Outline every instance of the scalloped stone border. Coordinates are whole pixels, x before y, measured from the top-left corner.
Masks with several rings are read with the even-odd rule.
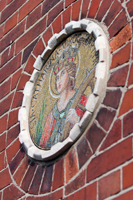
[[[21,144],[23,144],[25,150],[28,156],[36,160],[43,161],[47,161],[53,159],[65,151],[69,147],[79,138],[86,128],[91,121],[94,113],[96,109],[100,103],[103,95],[104,95],[105,91],[107,76],[108,71],[110,63],[110,56],[108,40],[106,35],[100,25],[94,21],[89,19],[84,19],[79,21],[72,21],[65,25],[65,28],[58,34],[54,34],[48,42],[48,45],[41,55],[38,56],[33,66],[35,68],[29,81],[27,82],[23,92],[24,96],[23,99],[22,106],[19,111],[18,119],[20,122],[20,130],[19,139]],[[97,78],[93,93],[89,97],[86,104],[86,110],[82,118],[79,123],[75,124],[75,125],[71,130],[69,136],[65,140],[54,145],[51,149],[46,151],[38,148],[35,145],[32,141],[29,130],[29,124],[28,120],[30,105],[31,100],[34,89],[35,84],[38,77],[44,64],[52,52],[58,44],[71,34],[77,31],[81,31],[82,30],[86,30],[89,34],[93,34],[95,38],[95,47],[98,52],[99,50],[99,62],[96,67],[95,76]]]

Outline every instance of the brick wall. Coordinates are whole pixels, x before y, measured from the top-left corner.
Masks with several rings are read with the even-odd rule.
[[[112,199],[117,200],[128,200],[133,199],[133,126],[133,53],[132,49],[133,5],[133,0],[44,0],[1,0],[0,3],[0,96],[0,200],[13,200],[17,199],[30,200],[35,199],[56,200],[60,199],[69,200],[100,200],[104,199],[108,200]],[[100,22],[104,22],[108,29],[110,38],[109,42],[111,47],[112,61],[110,68],[105,99],[102,104],[94,122],[87,133],[71,148],[69,152],[58,161],[47,166],[38,164],[33,162],[26,156],[18,138],[19,132],[18,111],[21,105],[23,96],[23,91],[25,84],[29,79],[33,71],[33,64],[36,58],[46,47],[48,41],[53,34],[60,32],[69,21],[82,19],[83,18],[94,18]]]

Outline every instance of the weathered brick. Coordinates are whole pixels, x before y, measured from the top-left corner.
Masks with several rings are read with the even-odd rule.
[[[72,7],[72,20],[74,20],[78,21],[79,19],[80,8],[81,4],[81,0],[79,0],[73,4]]]
[[[13,143],[13,139],[14,141],[18,136],[20,132],[20,125],[19,124],[15,126],[11,129],[9,131],[8,129],[7,135],[7,139],[6,143],[7,147],[12,141]]]
[[[70,6],[63,12],[62,16],[63,14],[63,29],[67,23],[70,22],[71,10],[71,6]]]
[[[8,198],[8,200],[15,199],[13,200],[21,198],[24,194],[23,192],[19,190],[16,186],[12,184],[13,185],[11,185],[4,190],[3,193],[3,200],[7,200]]]
[[[133,190],[126,192],[125,193],[120,195],[118,197],[111,199],[114,200],[126,200],[133,199]]]
[[[28,193],[34,194],[38,194],[41,181],[44,171],[45,170],[43,166],[38,166],[37,170],[32,183],[31,185]]]
[[[20,67],[21,63],[21,53],[19,54],[9,62],[0,70],[0,75],[1,73],[0,78],[0,83],[8,77],[15,71]]]
[[[44,0],[37,0],[39,1],[33,0],[31,1],[29,1],[22,6],[19,11],[19,21],[20,21],[27,15],[36,7],[38,6],[36,5],[38,5]]]
[[[26,170],[27,170],[29,164],[29,160],[27,156],[25,156],[18,168],[13,177],[17,184],[20,185],[20,184],[22,180]]]
[[[21,76],[22,70],[23,69],[20,69],[16,72],[15,73],[12,77],[12,81],[11,90],[15,89],[15,87],[16,87],[19,80]]]
[[[82,189],[77,192],[76,192],[72,195],[68,196],[66,200],[79,200],[87,198],[85,196],[85,188]]]
[[[48,44],[48,40],[52,37],[53,33],[52,35],[52,30],[51,25],[44,34],[43,37],[44,40],[46,45]]]
[[[21,92],[16,92],[13,100],[12,109],[15,108],[16,108],[22,105],[23,93]]]
[[[51,166],[46,167],[45,173],[43,179],[43,181],[41,187],[40,193],[43,194],[51,191],[52,178],[53,170],[53,165],[49,165]]]
[[[115,109],[117,109],[119,105],[120,100],[122,93],[120,89],[115,89],[117,90],[107,90],[105,98],[103,102],[104,105],[111,107]]]
[[[14,0],[7,0],[7,5],[12,1]]]
[[[91,3],[91,5],[89,10],[88,17],[93,18],[94,18],[96,14],[99,7],[100,1],[101,0],[93,0]]]
[[[45,30],[46,26],[46,17],[45,17],[32,28],[21,37],[16,43],[16,54],[19,52],[25,47],[32,41],[41,33]]]
[[[4,30],[5,24],[2,24],[0,27],[0,38],[2,38],[4,34]]]
[[[47,26],[49,26],[53,21],[60,13],[63,9],[63,2],[61,2],[57,5],[55,6],[57,7],[55,7],[49,12],[48,17]],[[47,2],[46,0],[45,2]]]
[[[6,130],[7,126],[7,117],[9,116],[6,115],[1,118],[0,119],[0,124],[2,124],[2,126],[0,126],[0,134]]]
[[[118,15],[118,16],[113,23],[109,28],[108,31],[110,35],[110,39],[111,38],[117,34],[125,25],[127,22],[126,14],[124,10]]]
[[[123,177],[122,181],[123,179],[123,189],[125,189],[133,185],[133,175],[132,171],[133,167],[133,162],[131,163],[130,163],[123,167],[123,172],[122,170]]]
[[[1,23],[4,21],[10,16],[18,9],[27,1],[25,0],[23,0],[21,1],[16,0],[14,1],[2,11],[1,18]]]
[[[0,87],[0,99],[1,99],[5,96],[10,92],[11,84],[11,77],[9,80],[3,83]]]
[[[114,54],[112,59],[112,63],[110,67],[111,69],[123,64],[124,63],[128,62],[130,58],[130,49],[131,45],[129,42],[126,46],[121,49],[116,53]]]
[[[107,27],[108,26],[110,25],[112,21],[120,11],[122,8],[121,4],[116,0],[115,0],[112,5],[107,15],[104,20],[104,21]]]
[[[107,131],[109,128],[115,116],[116,112],[114,110],[108,109],[103,107],[103,108],[100,109],[98,113],[96,118],[101,126]]]
[[[0,3],[0,12],[5,8],[7,4],[5,0],[1,0]]]
[[[7,186],[11,183],[11,179],[8,169],[7,168],[5,169],[1,172],[0,173],[0,180],[3,180],[1,181],[0,182],[0,189],[2,189]]]
[[[85,170],[83,171],[72,181],[68,184],[66,185],[65,190],[65,195],[67,195],[71,193],[85,185]]]
[[[79,163],[79,168],[81,168],[90,157],[91,157],[92,153],[87,141],[86,138],[83,138],[79,143],[77,146],[78,157]]]
[[[93,151],[94,153],[103,139],[105,137],[106,133],[98,127],[97,126],[94,122],[93,124],[89,130],[87,131],[86,136],[90,144]]]
[[[133,15],[133,9],[132,11],[133,5],[133,0],[131,0],[126,4],[127,8],[127,9],[129,13],[130,17],[132,17]]]
[[[42,14],[41,11],[41,5],[35,9],[32,13],[30,13],[27,19],[26,28],[27,29],[31,26],[38,20],[40,19]]]
[[[129,76],[128,81],[128,88],[132,83],[133,85],[133,65],[132,63]]]
[[[68,182],[78,171],[78,163],[76,153],[74,148],[69,152],[68,152],[65,158],[66,160],[65,159],[66,163],[66,182]]]
[[[4,169],[7,165],[6,160],[5,152],[4,150],[1,154],[0,152],[0,171]]]
[[[132,38],[131,28],[130,24],[127,24],[118,34],[114,39],[113,37],[113,39],[110,43],[111,50],[109,51],[113,52],[117,49],[121,47],[123,45],[129,40]]]
[[[117,171],[116,171],[106,176],[99,180],[99,185],[98,183],[99,191],[99,200],[101,200],[111,196],[112,195],[113,195],[119,192],[120,190],[120,170],[119,170]]]
[[[14,110],[9,113],[8,127],[9,128],[18,122],[18,114],[19,108],[15,110]]]
[[[109,1],[103,0],[101,5],[100,6],[100,7],[97,14],[96,19],[99,21],[101,21],[103,17],[106,13],[110,6],[112,2],[112,0],[107,0]]]
[[[54,33],[59,33],[62,29],[61,19],[61,15],[59,15],[52,24],[53,29]]]
[[[25,71],[29,73],[30,74],[32,74],[33,70],[34,70],[33,65],[35,61],[35,59],[31,54],[30,56],[27,63],[26,68],[25,66]]]
[[[65,0],[65,7],[67,7],[75,1],[77,0]]]
[[[37,43],[33,51],[33,53],[36,57],[41,54],[42,54],[43,50],[44,52],[45,47],[43,42],[41,38]],[[34,63],[33,62],[33,64],[34,64]]]
[[[96,178],[105,173],[110,171],[111,169],[115,168],[121,164],[132,158],[132,139],[131,137],[127,139],[118,144],[101,154],[95,157],[89,164],[87,170],[87,182],[88,182]]]
[[[130,113],[125,116],[124,115],[123,122],[123,136],[125,137],[129,135],[133,132],[133,122],[132,124],[133,120],[133,112],[130,112]]]
[[[104,150],[105,149],[111,145],[115,143],[119,140],[121,139],[121,120],[117,120],[114,124],[112,128],[108,134],[101,147],[100,150]]]
[[[22,74],[17,87],[17,92],[19,90],[23,90],[27,81],[29,81],[30,76],[26,74],[22,73],[24,74]]]
[[[54,190],[64,185],[64,159],[61,159],[61,160],[55,163],[54,174],[54,175],[52,183],[52,190]]]
[[[133,96],[133,88],[130,89],[125,92],[125,93],[121,106],[119,112],[119,116],[120,116],[125,113],[129,111],[129,110],[133,108],[133,100],[132,102]]]
[[[10,46],[9,47],[6,51],[4,51],[1,57],[1,68],[2,66],[3,65],[13,57],[14,53],[14,46],[16,45],[13,44]]]
[[[49,0],[45,0],[47,1],[44,1],[42,11],[42,15],[44,15],[52,8],[60,1],[58,0],[51,0],[49,3]]]
[[[4,150],[6,147],[6,133],[4,133],[4,134],[0,136],[0,152]]]
[[[9,95],[6,99],[1,102],[0,107],[0,116],[7,112],[9,110],[12,99],[13,95],[13,93]]]
[[[81,12],[81,16],[82,20],[84,17],[85,19],[87,14],[89,3],[90,5],[90,0],[83,0],[82,10]]]
[[[97,199],[97,183],[95,182],[92,184],[88,185],[85,189],[85,194],[86,200],[88,199],[95,200]]]
[[[7,20],[5,24],[4,34],[5,34],[15,26],[16,26],[17,22],[17,20],[18,12],[17,12]]]

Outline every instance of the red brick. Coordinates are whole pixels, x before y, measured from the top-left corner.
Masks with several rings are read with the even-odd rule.
[[[122,194],[117,197],[112,199],[113,200],[129,200],[133,199],[133,190],[127,192],[123,194]]]
[[[123,122],[123,136],[125,137],[129,135],[133,132],[133,122],[132,124],[133,120],[133,112],[130,112],[130,113],[125,116],[124,115]]]
[[[21,20],[27,15],[36,7],[38,6],[36,5],[38,5],[44,0],[37,0],[39,1],[33,0],[31,1],[29,1],[20,8],[19,13],[19,22]]]
[[[29,81],[30,77],[30,76],[26,74],[22,74],[18,84],[17,91],[19,90],[23,90],[27,81]]]
[[[0,134],[6,130],[7,126],[7,117],[9,116],[6,115],[4,116],[0,119],[0,124],[2,124],[2,126],[0,126]]]
[[[33,74],[32,73],[34,69],[33,65],[35,61],[35,59],[31,54],[28,60],[27,64],[25,68],[25,71],[29,73],[29,74]]]
[[[104,150],[105,149],[111,145],[115,143],[119,140],[121,139],[121,120],[117,120],[114,124],[112,128],[108,134],[101,147],[100,150]]]
[[[59,15],[55,20],[52,25],[54,33],[59,33],[62,29],[61,19],[61,15]]]
[[[7,168],[5,169],[1,172],[0,173],[0,180],[3,180],[1,181],[0,182],[0,189],[2,189],[7,186],[11,183],[11,179],[8,169]]]
[[[123,180],[122,178],[123,182],[123,189],[125,189],[133,185],[133,172],[132,174],[133,166],[133,162],[123,167]]]
[[[51,191],[52,178],[53,170],[53,165],[49,165],[51,166],[47,166],[45,172],[43,179],[43,181],[41,187],[40,194],[43,194]]]
[[[1,22],[5,21],[8,17],[12,15],[15,11],[21,7],[21,5],[23,5],[24,4],[26,0],[23,0],[21,1],[16,0],[14,1],[2,11],[1,16]]]
[[[14,0],[7,0],[7,5],[12,1]]]
[[[1,57],[1,67],[3,65],[13,57],[14,53],[14,44],[13,44],[10,46],[9,47],[5,52],[4,51]]]
[[[71,10],[71,6],[70,6],[63,12],[62,16],[63,14],[63,29],[67,23],[70,22]]]
[[[67,7],[75,1],[77,0],[65,0],[65,9]]]
[[[0,38],[2,38],[4,34],[4,30],[5,24],[2,24],[0,27]]]
[[[32,41],[40,34],[45,30],[46,26],[46,17],[44,17],[41,21],[37,23],[34,27],[24,34],[16,43],[16,54],[18,53]]]
[[[55,163],[54,176],[53,177],[52,186],[52,190],[54,190],[64,185],[64,159],[61,159],[61,160]]]
[[[82,10],[81,12],[81,16],[82,20],[84,17],[85,19],[87,14],[89,3],[90,5],[90,0],[83,0]]]
[[[32,163],[31,163],[26,173],[22,182],[21,187],[25,192],[28,192],[28,189],[33,178],[37,165],[38,164]]]
[[[20,198],[25,195],[22,191],[19,190],[16,186],[12,184],[13,185],[11,185],[4,190],[3,193],[3,200],[8,200],[6,199],[11,200],[16,200]]]
[[[49,26],[60,13],[63,9],[63,3],[65,2],[61,2],[57,5],[55,6],[57,7],[55,7],[49,12],[48,17],[47,26]],[[46,0],[45,2],[47,2]]]
[[[0,107],[0,116],[7,112],[9,110],[11,103],[13,95],[13,93],[10,95],[9,95],[6,99],[1,102]]]
[[[67,200],[81,200],[86,199],[85,194],[85,188],[82,189],[72,195],[68,197],[67,196]]]
[[[79,163],[79,168],[81,168],[91,156],[92,154],[91,150],[85,137],[79,142],[79,144],[77,146],[78,157]]]
[[[128,81],[128,88],[132,83],[133,85],[133,65],[132,63],[129,76]]]
[[[113,195],[119,192],[120,190],[120,170],[116,171],[99,180],[99,185],[98,183],[99,189],[99,200],[101,200],[111,196],[112,195]]]
[[[133,96],[133,88],[132,88],[128,90],[127,90],[125,94],[119,111],[119,116],[120,116],[125,113],[129,111],[129,110],[133,108],[133,100],[132,102]]]
[[[3,37],[3,38],[0,42],[0,52],[2,52],[6,47],[10,45],[22,34],[23,34],[25,26],[25,20],[23,21],[18,25],[11,30],[8,34],[7,33],[5,37]]]
[[[22,105],[23,93],[21,92],[16,92],[13,100],[12,109],[15,108],[16,108]]]
[[[124,63],[128,62],[130,58],[130,48],[131,44],[129,42],[126,46],[121,49],[116,53],[113,55],[112,63],[110,69],[111,67],[111,69],[123,64]]]
[[[111,38],[117,34],[125,25],[127,22],[126,14],[124,10],[123,10],[115,20],[111,26],[109,27],[108,31],[110,35],[110,39]]]
[[[3,83],[0,87],[0,99],[1,99],[5,96],[10,92],[11,84],[11,77],[9,80]]]
[[[76,153],[74,148],[71,148],[73,149],[69,152],[67,154],[65,158],[66,158],[66,182],[68,182],[78,171],[78,163]]]
[[[27,156],[25,156],[18,168],[13,177],[17,184],[20,185],[20,184],[22,180],[26,170],[27,170],[29,164],[29,160]]]
[[[11,30],[15,25],[16,27],[17,21],[18,12],[16,12],[13,16],[8,19],[5,24],[4,34],[6,34],[6,33],[10,31],[8,30]]]
[[[131,0],[126,4],[127,8],[127,9],[129,13],[130,17],[132,17],[133,15],[133,9],[132,11],[133,5],[133,0]]]
[[[116,112],[114,110],[108,109],[103,107],[103,109],[102,107],[98,113],[97,118],[96,118],[101,126],[107,131],[109,128],[115,116]]]
[[[3,9],[4,11],[4,7],[5,8],[7,3],[6,2],[5,0],[1,0],[0,3],[0,13]]]
[[[9,128],[14,125],[18,122],[18,113],[19,109],[11,111],[9,115],[8,128]]]
[[[30,13],[27,19],[26,28],[27,29],[31,26],[38,20],[40,19],[42,14],[41,13],[41,5],[35,9],[32,13]]]
[[[90,200],[96,200],[97,198],[97,185],[95,181],[93,184],[89,185],[85,188],[85,194],[86,200],[92,199]]]
[[[21,63],[21,54],[19,54],[9,62],[0,70],[0,75],[1,73],[0,78],[0,83],[8,77],[15,71],[20,67]]]
[[[20,148],[20,143],[18,138],[17,140],[12,143],[11,146],[10,146],[6,149],[7,153],[8,164],[9,163],[10,163],[13,157],[16,155]]]
[[[45,0],[43,4],[42,13],[42,15],[44,15],[52,8],[60,1],[58,0],[54,0],[48,1],[50,0]]]
[[[0,136],[0,152],[4,150],[6,147],[6,133],[4,133],[4,134]]]
[[[130,159],[132,158],[132,139],[131,137],[127,139],[118,144],[101,154],[95,157],[89,164],[87,170],[87,182],[88,182],[98,177],[107,172],[108,172],[113,169]]]
[[[81,3],[81,0],[79,0],[73,4],[72,7],[72,20],[77,20],[75,21],[79,20],[79,16]]]
[[[68,184],[66,185],[65,190],[65,195],[67,195],[71,193],[85,185],[85,170],[83,171],[72,181]]]
[[[105,136],[106,134],[103,130],[98,127],[97,126],[94,122],[93,124],[89,130],[87,131],[86,136],[90,144],[93,151],[94,153],[98,147]]]
[[[37,43],[33,51],[33,53],[36,57],[41,54],[42,54],[43,50],[44,52],[45,47],[43,42],[41,38]],[[35,61],[34,61],[32,65],[33,65]],[[31,58],[31,57],[30,56],[30,58]]]
[[[91,5],[89,10],[88,17],[93,18],[94,18],[96,14],[99,7],[99,5],[101,1],[99,0],[93,0],[91,3]]]
[[[20,132],[20,125],[19,124],[15,126],[11,129],[9,131],[8,129],[7,135],[7,139],[6,143],[7,147],[12,141],[13,143],[13,139],[14,141],[18,136]]]
[[[44,32],[43,38],[45,42],[46,46],[48,44],[48,40],[52,37],[53,33],[52,35],[52,28],[50,26],[45,33]]]
[[[106,13],[110,6],[112,2],[112,0],[108,0],[107,2],[107,0],[103,0],[101,5],[100,6],[99,10],[98,11],[96,19],[99,21],[101,21],[103,17]]]
[[[115,0],[112,5],[107,15],[104,20],[104,21],[107,27],[108,26],[110,25],[112,21],[120,11],[122,8],[121,4],[116,0]]]
[[[109,80],[107,84],[109,87],[112,87],[125,86],[126,78],[127,80],[127,75],[129,67],[128,65],[126,66],[121,68],[112,73]]]
[[[119,48],[123,45],[129,40],[132,38],[131,28],[130,24],[127,24],[118,34],[114,39],[113,37],[113,39],[110,43],[111,50],[109,51],[113,52]]]
[[[37,170],[32,183],[31,185],[28,193],[34,194],[38,194],[40,185],[41,184],[41,180],[45,169],[44,168],[43,166],[38,166]]]
[[[32,43],[24,50],[23,55],[22,64],[26,62],[28,58],[35,46],[38,40],[37,38],[33,43]]]
[[[6,167],[7,166],[6,159],[5,152],[4,150],[1,154],[0,152],[0,171]]]
[[[16,87],[21,75],[22,71],[22,69],[20,69],[16,72],[15,73],[12,77],[12,81],[11,90],[15,89],[15,87]]]

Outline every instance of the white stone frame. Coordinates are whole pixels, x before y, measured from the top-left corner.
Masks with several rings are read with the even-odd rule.
[[[65,28],[58,34],[54,34],[48,42],[48,45],[41,55],[38,56],[33,66],[35,68],[30,79],[26,84],[23,93],[24,94],[22,106],[19,111],[18,121],[20,121],[20,130],[19,139],[25,150],[28,156],[36,160],[43,161],[47,161],[52,159],[56,157],[62,153],[76,141],[81,135],[90,122],[94,113],[94,112],[101,101],[102,97],[105,92],[108,69],[110,64],[110,56],[108,40],[106,35],[100,25],[94,21],[89,19],[84,19],[79,21],[72,21],[65,25]],[[47,60],[50,55],[57,46],[62,41],[71,34],[78,31],[84,31],[82,30],[89,32],[87,33],[92,34],[95,38],[95,47],[98,52],[99,50],[99,61],[96,67],[95,75],[96,79],[96,82],[93,93],[89,97],[86,104],[86,110],[82,118],[79,123],[75,124],[71,130],[69,136],[62,142],[60,142],[52,146],[50,150],[43,150],[38,148],[33,142],[30,136],[28,119],[31,100],[35,85],[37,79],[39,75],[44,64]]]

